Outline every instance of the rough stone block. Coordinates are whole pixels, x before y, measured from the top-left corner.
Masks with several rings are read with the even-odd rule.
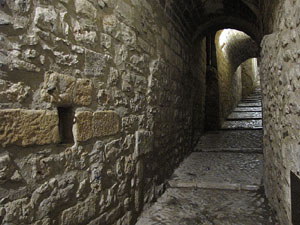
[[[0,143],[4,146],[9,144],[13,144],[21,146],[38,145],[42,145],[54,143],[59,143],[59,130],[58,125],[59,121],[57,112],[52,111],[38,110],[30,110],[10,109],[5,110],[0,110]]]
[[[37,7],[35,10],[34,24],[38,27],[44,30],[48,31],[52,31],[56,30],[57,25],[56,24],[57,19],[57,15],[53,7],[43,8],[45,7]]]
[[[103,22],[103,27],[105,32],[109,34],[114,34],[116,31],[116,27],[117,29],[118,22],[117,18],[113,15],[106,15],[105,17],[104,15]]]
[[[83,16],[91,19],[95,19],[97,15],[97,11],[93,4],[86,0],[75,0],[75,9],[77,14],[83,15]]]
[[[91,80],[87,79],[78,79],[75,86],[75,90],[74,103],[78,105],[82,105],[86,106],[90,105],[92,100],[92,96],[93,88]]]
[[[81,224],[87,224],[86,222],[92,219],[96,214],[96,198],[91,198],[83,202],[79,203],[76,205],[64,211],[63,212],[61,218],[62,224],[66,225]]]
[[[88,111],[83,111],[81,112],[77,112],[75,115],[75,123],[73,127],[73,131],[74,137],[76,141],[86,141],[92,138],[93,136],[93,128],[92,124],[93,120],[93,113]]]
[[[25,100],[28,96],[30,92],[30,87],[24,85],[22,82],[14,83],[4,80],[0,79],[0,101],[1,103],[16,102],[21,102]]]
[[[10,156],[8,153],[4,153],[6,154],[0,156],[0,184],[2,184],[8,181],[9,181],[13,174],[14,170],[14,165]]]
[[[119,132],[120,128],[120,121],[119,117],[115,112],[111,111],[98,111],[100,112],[95,112],[93,118],[93,126],[94,136],[97,137],[107,136],[111,135],[116,134]]]
[[[47,72],[45,75],[44,81],[44,85],[42,89],[41,94],[43,98],[45,101],[53,103],[59,106],[65,106],[70,105],[72,104],[73,92],[75,84],[75,78],[71,76],[67,75],[60,74],[55,72]]]
[[[92,51],[86,49],[85,54],[85,75],[90,76],[99,76],[103,75],[103,72],[105,68],[105,60],[104,56],[100,53],[99,53]]]
[[[152,132],[143,130],[138,130],[140,131],[136,131],[135,136],[136,139],[135,144],[135,150],[134,154],[137,158],[138,157],[142,155],[146,154],[152,151],[153,149],[153,134]]]

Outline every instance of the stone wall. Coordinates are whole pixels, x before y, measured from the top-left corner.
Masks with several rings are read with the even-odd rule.
[[[191,64],[193,69],[191,71],[193,79],[191,80],[190,85],[192,85],[193,95],[192,97],[193,101],[192,105],[194,114],[193,115],[193,120],[192,124],[193,128],[193,145],[196,145],[198,140],[203,133],[205,124],[206,107],[207,85],[206,72],[208,69],[206,65],[206,39],[204,38],[196,42],[191,53],[192,55]]]
[[[262,83],[263,95],[264,143],[265,169],[265,182],[266,192],[272,205],[276,209],[281,224],[292,224],[291,213],[291,193],[290,170],[299,177],[300,169],[300,162],[299,145],[300,141],[299,132],[300,127],[299,112],[300,98],[299,91],[300,83],[299,79],[300,69],[299,46],[300,42],[299,33],[300,26],[299,13],[299,1],[275,1],[273,7],[275,9],[274,16],[265,25],[272,33],[265,36],[262,42],[261,79]]]
[[[0,224],[93,224],[133,224],[142,207],[159,196],[164,189],[164,181],[183,158],[191,150],[193,129],[192,116],[197,123],[197,132],[201,133],[203,117],[203,101],[205,68],[199,66],[198,73],[191,73],[190,64],[189,43],[183,38],[180,26],[173,26],[172,20],[156,1],[136,0],[101,0],[97,1],[79,0],[28,0],[1,1],[0,10],[0,171]],[[205,65],[205,57],[202,53],[198,60]],[[205,52],[205,42],[198,48]]]
[[[242,98],[242,80],[241,76],[242,70],[240,66],[244,61],[250,58],[256,57],[258,53],[258,47],[254,40],[249,36],[241,31],[230,29],[225,29],[217,32],[215,40],[216,46],[218,69],[219,76],[220,100],[220,117],[221,123],[223,122],[235,107]]]
[[[227,41],[225,45],[221,45],[220,37],[222,34],[223,30],[217,32],[216,37],[216,47],[217,57],[218,71],[219,93],[220,97],[219,99],[220,105],[219,110],[220,108],[220,118],[221,124],[228,115],[229,115],[234,108],[241,99],[242,95],[241,90],[242,86],[241,77],[241,73],[240,68],[237,67],[240,65],[235,65],[232,60],[231,55],[232,51],[228,51],[231,49],[232,43],[230,40],[234,35],[234,33],[239,31],[231,31],[227,36]]]
[[[252,58],[247,60],[241,64],[241,68],[242,86],[242,96],[245,97],[246,97],[254,91],[259,85],[259,78],[257,72],[257,63],[256,59]]]

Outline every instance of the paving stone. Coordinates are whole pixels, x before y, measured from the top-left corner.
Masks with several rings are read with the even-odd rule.
[[[231,130],[215,131],[209,132],[202,136],[195,150],[201,151],[205,150],[214,149],[234,149],[238,150],[253,149],[260,149],[262,152],[262,137],[263,133],[262,130],[237,130],[239,131]]]
[[[234,110],[234,112],[262,112],[262,108],[260,107],[236,107]]]
[[[222,129],[262,129],[262,120],[243,120],[239,121],[225,121],[222,126]]]
[[[227,119],[233,120],[234,119],[238,119],[236,120],[243,119],[262,119],[262,112],[235,112],[231,113]]]
[[[170,187],[195,187],[219,189],[241,190],[239,189],[248,190],[259,189],[262,184],[263,156],[262,154],[227,153],[200,152],[194,152],[187,158],[184,161],[174,173],[169,181]]]
[[[272,225],[276,224],[272,217],[267,201],[261,192],[216,190],[181,188],[169,188],[163,195],[152,207],[145,211],[139,219],[136,225],[218,225]]]

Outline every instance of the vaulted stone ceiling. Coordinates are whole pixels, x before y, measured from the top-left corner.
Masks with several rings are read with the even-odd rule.
[[[167,13],[175,23],[180,23],[185,29],[185,33],[194,40],[200,35],[202,35],[210,31],[214,31],[225,28],[234,28],[243,31],[248,34],[257,41],[260,40],[262,32],[261,19],[259,7],[259,0],[158,0]]]

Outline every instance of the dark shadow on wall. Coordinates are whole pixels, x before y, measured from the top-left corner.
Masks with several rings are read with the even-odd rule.
[[[205,110],[205,131],[216,130],[220,129],[220,123],[219,92],[219,86],[218,73],[217,69],[211,66],[207,66],[206,77],[206,89]]]

